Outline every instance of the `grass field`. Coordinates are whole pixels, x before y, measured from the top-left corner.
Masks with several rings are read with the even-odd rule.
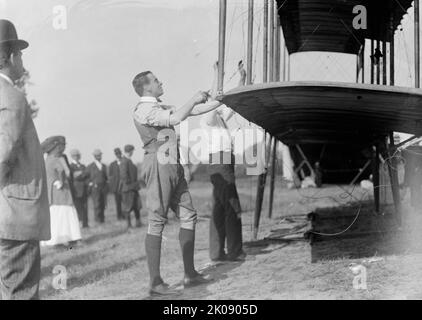
[[[321,251],[341,251],[338,259],[321,259],[313,264],[312,257],[316,248],[304,241],[286,243],[265,241],[252,242],[252,221],[256,189],[256,178],[246,178],[238,181],[238,187],[244,212],[243,219],[244,246],[249,258],[243,262],[226,264],[205,268],[206,272],[211,273],[216,281],[208,285],[184,291],[178,299],[414,299],[422,299],[422,250],[420,250],[421,218],[416,213],[409,213],[406,222],[412,228],[400,240],[381,238],[376,259],[369,260],[364,256],[351,259],[348,251],[341,248],[363,249],[373,244],[373,239],[359,239],[328,242]],[[151,299],[148,295],[148,277],[144,245],[146,217],[143,211],[144,228],[126,233],[125,223],[116,221],[113,202],[110,197],[106,215],[107,223],[103,226],[94,226],[83,234],[84,240],[81,245],[69,250],[46,248],[42,249],[42,266],[41,299]],[[334,186],[316,190],[284,190],[277,181],[273,220],[268,219],[268,189],[264,203],[259,239],[263,239],[272,229],[276,228],[283,216],[305,214],[317,208],[331,207],[347,202],[344,189]],[[211,189],[208,182],[193,181],[190,188],[200,218],[197,230],[196,255],[196,264],[199,269],[208,265],[208,231]],[[166,228],[162,254],[162,276],[169,283],[176,286],[183,277],[178,238],[178,222],[171,218]],[[366,266],[367,290],[358,290],[353,287],[354,274],[350,268],[351,264]],[[53,289],[54,271],[55,266],[65,266],[68,278],[66,291]],[[354,189],[353,193],[358,199],[364,195],[364,190]],[[400,250],[394,250],[401,242]],[[92,221],[92,210],[89,215]]]

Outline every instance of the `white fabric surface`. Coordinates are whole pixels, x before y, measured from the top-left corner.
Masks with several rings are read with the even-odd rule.
[[[79,222],[76,209],[72,206],[56,205],[51,205],[50,208],[51,234],[51,239],[48,241],[43,241],[41,244],[44,246],[52,246],[60,244],[67,244],[68,242],[80,240],[82,239]]]

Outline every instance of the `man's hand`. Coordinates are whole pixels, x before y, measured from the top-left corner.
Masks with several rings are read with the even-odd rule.
[[[218,61],[216,61],[213,66],[215,72],[218,72],[218,65],[219,67]]]
[[[244,68],[244,66],[243,61],[240,61],[238,66],[238,70],[240,75],[239,86],[244,86],[246,82],[247,74]]]
[[[4,187],[6,183],[8,172],[9,170],[7,166],[5,165],[0,164],[0,188]]]
[[[193,98],[193,100],[196,105],[198,104],[202,104],[206,102],[208,100],[209,94],[205,92],[201,91],[200,90]]]

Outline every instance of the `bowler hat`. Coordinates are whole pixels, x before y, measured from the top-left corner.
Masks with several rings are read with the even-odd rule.
[[[72,149],[70,152],[70,155],[72,156],[76,156],[80,155],[79,156],[81,155],[80,151],[76,149]]]
[[[18,38],[16,29],[12,22],[11,22],[7,20],[0,20],[0,47],[8,46],[13,49],[17,49],[21,50],[25,49],[29,46],[28,42],[25,41]]]
[[[127,153],[134,151],[134,149],[135,149],[133,145],[127,145],[124,147],[124,151]]]
[[[98,149],[96,149],[93,151],[93,155],[95,156],[99,156],[102,155],[102,151]]]

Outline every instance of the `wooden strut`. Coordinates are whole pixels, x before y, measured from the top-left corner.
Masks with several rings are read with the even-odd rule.
[[[277,169],[277,154],[278,140],[275,138],[273,138],[273,149],[272,153],[271,174],[270,188],[269,209],[268,216],[271,220],[272,217],[273,207],[274,198],[275,186],[275,180]]]
[[[367,161],[363,168],[360,169],[358,174],[357,174],[349,185],[349,186],[353,186],[362,175],[366,169],[370,166],[373,161],[372,160],[368,160],[370,161]]]
[[[388,165],[390,179],[394,203],[396,211],[396,220],[400,226],[402,222],[402,213],[401,198],[400,191],[398,174],[397,167],[397,161],[395,155],[396,149],[394,143],[394,134],[390,132],[389,140],[390,138],[390,147],[385,141],[385,146],[388,153],[387,163]]]
[[[310,171],[312,176],[315,176],[315,172],[313,167],[304,153],[302,149],[299,145],[296,145],[296,147],[303,160],[302,161],[302,162],[299,166],[295,171],[295,175],[296,174],[302,169],[304,165],[306,165]]]
[[[273,82],[276,81],[280,73],[275,69],[281,64],[275,60],[280,57],[279,50],[275,47],[280,45],[280,41],[277,40],[276,35],[275,28],[279,28],[279,24],[275,20],[276,17],[278,21],[278,13],[277,6],[275,6],[275,0],[270,0],[269,13],[269,37],[268,35],[269,43],[268,57],[269,67],[269,81]],[[271,138],[267,139],[267,134],[265,134],[266,156],[266,164],[265,171],[259,176],[254,217],[253,236],[254,241],[258,238],[259,227],[266,183],[269,163],[268,162],[271,152]],[[253,27],[253,16],[250,16],[248,20],[251,31]],[[264,65],[264,75],[267,74],[267,65]],[[253,5],[253,0],[249,0],[249,6]],[[264,37],[264,49],[266,44],[266,37]],[[248,51],[248,55],[252,56],[252,49],[250,49],[250,54]],[[264,23],[266,18],[264,13]],[[263,7],[266,8],[265,2]]]
[[[380,152],[379,145],[375,145],[374,148],[372,164],[373,162],[372,172],[373,170],[373,180],[375,211],[377,214],[380,213]]]

